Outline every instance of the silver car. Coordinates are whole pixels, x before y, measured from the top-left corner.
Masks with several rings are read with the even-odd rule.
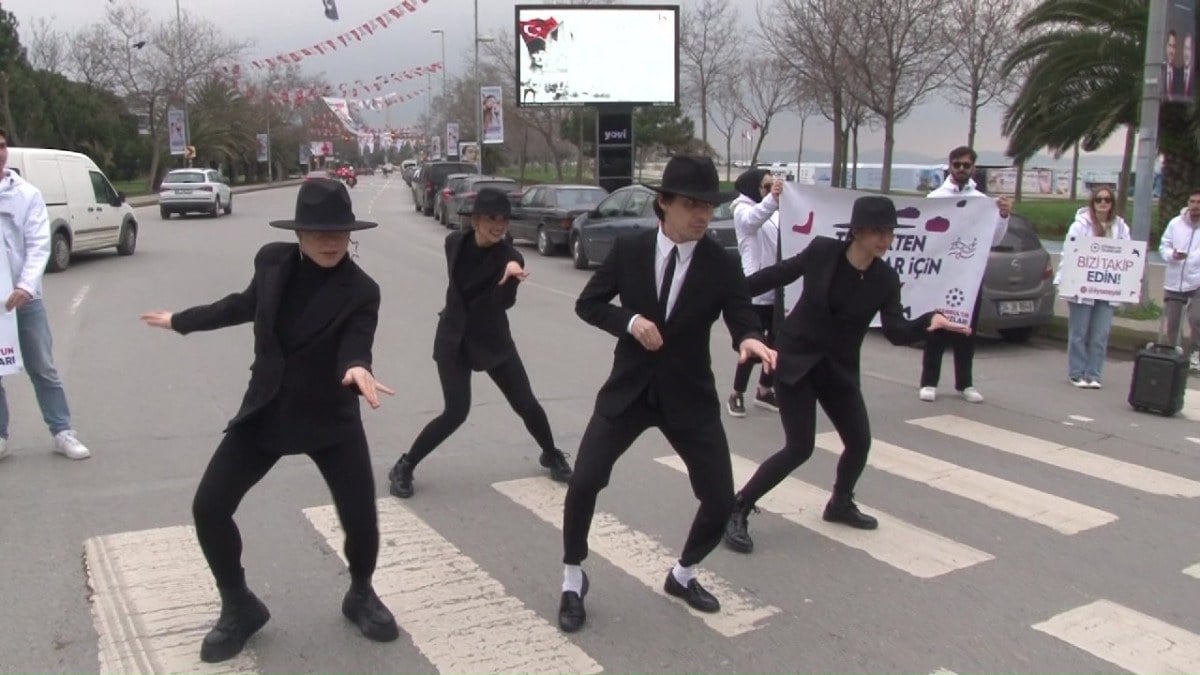
[[[190,212],[202,212],[216,218],[222,211],[228,216],[232,211],[232,192],[226,180],[218,171],[210,169],[182,169],[170,171],[164,178],[159,193],[160,216],[164,219],[169,219],[172,213],[184,214]]]
[[[1007,341],[1022,342],[1029,339],[1040,326],[1048,322],[1053,315],[1055,300],[1055,292],[1050,255],[1043,246],[1033,226],[1022,216],[1014,214],[1010,217],[1008,231],[1000,243],[991,249],[984,277],[978,329],[981,334],[997,334]]]

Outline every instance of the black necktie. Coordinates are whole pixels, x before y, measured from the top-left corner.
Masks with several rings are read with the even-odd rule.
[[[678,254],[678,247],[673,246],[669,255],[667,263],[665,268],[659,296],[659,306],[661,315],[665,321],[667,317],[668,303],[672,284],[675,273]]]

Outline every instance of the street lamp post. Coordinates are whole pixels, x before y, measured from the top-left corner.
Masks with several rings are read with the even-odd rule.
[[[442,74],[443,104],[445,106],[445,100],[447,96],[446,79],[445,44],[445,31],[441,29],[433,29],[430,34],[438,34],[441,39],[441,60]]]
[[[185,147],[191,144],[190,135],[190,118],[188,106],[186,80],[183,76],[183,39],[180,0],[176,0],[177,20],[177,50],[176,57],[178,60],[180,80],[180,89],[184,115],[184,139]],[[184,160],[185,166],[190,166],[191,160],[188,159],[185,151]]]

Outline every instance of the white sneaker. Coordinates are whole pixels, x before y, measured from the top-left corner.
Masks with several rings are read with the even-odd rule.
[[[54,438],[55,446],[55,451],[73,460],[82,460],[90,457],[90,450],[76,438],[74,430],[66,430],[56,434]]]
[[[983,396],[975,387],[968,387],[961,391],[962,398],[971,403],[981,403],[985,400]]]
[[[7,457],[10,451],[8,444],[8,439],[0,437],[0,459]]]
[[[932,402],[936,400],[937,396],[937,391],[935,387],[922,387],[919,391],[919,400],[927,402]]]
[[[1200,351],[1193,351],[1189,359],[1189,364],[1191,369],[1196,371],[1200,371]]]
[[[1085,389],[1090,388],[1090,382],[1083,378],[1079,378],[1075,379],[1069,379],[1072,385],[1077,388]]]
[[[1088,380],[1088,388],[1093,389],[1102,389],[1103,387],[1102,383],[1098,380]]]

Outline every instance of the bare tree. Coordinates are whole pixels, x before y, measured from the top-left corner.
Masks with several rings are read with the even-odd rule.
[[[31,37],[28,55],[31,67],[36,70],[42,70],[61,74],[67,64],[67,36],[52,27],[52,20],[39,17],[34,20],[31,25]]]
[[[890,0],[886,2],[856,4],[848,16],[853,35],[842,46],[850,82],[848,93],[878,117],[884,129],[883,163],[881,191],[890,192],[896,123],[903,119],[932,92],[942,85],[948,76],[948,43],[952,41],[949,27],[944,18],[949,0]]]
[[[708,146],[709,101],[715,84],[738,72],[735,67],[737,60],[736,50],[739,33],[733,29],[737,24],[738,16],[734,5],[726,0],[702,0],[701,4],[693,9],[681,8],[680,53],[685,95],[699,106],[699,115],[701,122],[701,140],[704,146]]]
[[[108,68],[110,57],[106,50],[108,42],[108,33],[104,24],[96,24],[80,30],[70,37],[66,55],[65,73],[74,79],[90,86],[113,89],[115,76]]]
[[[738,126],[743,121],[742,110],[742,101],[744,97],[744,89],[740,80],[732,76],[727,76],[712,82],[711,104],[708,108],[709,119],[718,133],[724,138],[724,155],[727,181],[731,180],[732,158],[732,142]],[[739,63],[736,72],[741,70]]]
[[[790,71],[783,62],[776,61],[771,64],[764,64],[759,61],[752,60],[743,63],[741,79],[746,89],[741,102],[742,116],[759,132],[752,154],[751,165],[756,164],[762,145],[770,130],[771,123],[777,114],[792,106],[794,94],[793,84],[795,80],[790,75]]]
[[[1011,74],[1003,68],[1004,62],[1019,42],[1014,38],[1021,8],[1025,3],[1021,0],[989,0],[985,2],[951,2],[948,18],[953,39],[949,43],[950,56],[947,100],[968,110],[968,130],[967,145],[973,147],[975,143],[979,111],[1011,89],[1014,83]]]

